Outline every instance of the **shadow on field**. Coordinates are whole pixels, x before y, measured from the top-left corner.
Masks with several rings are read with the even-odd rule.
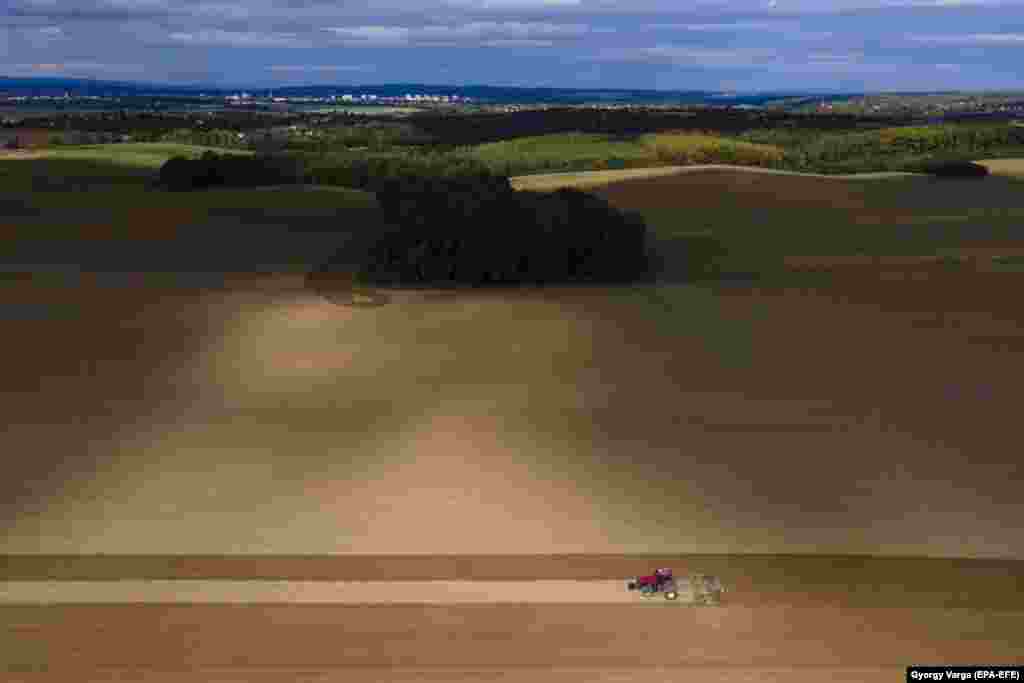
[[[399,287],[359,285],[356,275],[361,261],[369,252],[375,236],[365,234],[354,236],[350,243],[330,260],[307,275],[307,287],[334,304],[359,308],[374,308],[390,303],[428,302],[470,295],[510,295],[518,297],[536,295],[546,298],[563,291],[577,295],[582,292],[607,292],[609,287],[621,288],[623,283],[606,284],[594,283],[563,283],[543,285],[455,285]],[[693,234],[655,238],[648,247],[648,273],[632,284],[642,286],[661,285],[700,284],[710,286],[745,286],[757,283],[761,278],[760,273],[729,268],[727,261],[731,253],[718,238],[708,234]]]
[[[701,283],[719,285],[742,285],[757,282],[760,278],[760,273],[735,269],[729,266],[730,251],[721,240],[711,234],[694,234],[655,238],[649,251],[650,283],[677,284]]]
[[[110,190],[112,186],[143,186],[154,176],[151,169],[132,167],[96,160],[51,158],[43,157],[23,159],[0,159],[0,175],[5,191],[53,192],[70,191]]]

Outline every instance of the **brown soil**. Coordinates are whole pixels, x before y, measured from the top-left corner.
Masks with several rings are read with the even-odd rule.
[[[896,172],[884,172],[849,174],[826,174],[804,173],[758,167],[722,164],[698,164],[685,166],[667,166],[631,169],[552,173],[548,174],[534,174],[510,178],[515,189],[534,190],[553,190],[561,187],[596,188],[622,182],[648,179],[658,177],[701,174],[736,174],[800,178],[814,178],[830,180],[882,180],[922,175]]]
[[[653,304],[596,296],[513,297],[351,310],[289,287],[249,286],[211,292],[80,287],[62,290],[14,283],[1,291],[2,301],[77,304],[77,319],[2,322],[6,343],[4,413],[10,425],[0,443],[9,475],[0,480],[0,551],[8,553],[264,554],[405,553],[855,553],[1021,557],[1020,463],[1006,444],[1016,441],[1021,316],[1009,281],[989,273],[973,285],[949,280],[833,284],[830,288],[726,290],[714,296],[714,315],[697,308],[691,325],[685,300],[670,316]]]
[[[219,683],[279,683],[283,681],[300,681],[304,683],[379,683],[385,681],[396,683],[450,683],[455,681],[525,683],[556,681],[563,683],[667,683],[691,679],[711,683],[818,683],[824,679],[837,683],[862,683],[866,681],[901,681],[906,667],[872,667],[850,668],[818,667],[679,667],[645,666],[641,668],[599,669],[579,667],[496,669],[439,668],[421,669],[389,667],[385,669],[364,667],[318,670],[305,667],[299,670],[276,668],[263,670],[245,669],[191,669],[188,673],[188,681],[207,681]],[[121,669],[106,669],[86,672],[75,670],[75,681],[128,683],[134,680],[149,683],[181,683],[182,673],[178,671],[164,671]],[[12,673],[7,680],[16,683],[63,681],[62,674],[38,674]]]
[[[654,609],[644,606],[573,605],[471,606],[266,606],[262,605],[124,606],[0,607],[0,647],[8,673],[39,672],[22,680],[86,680],[89,671],[177,672],[191,682],[208,671],[223,676],[252,671],[288,673],[332,671],[341,678],[350,669],[377,669],[386,680],[389,669],[524,671],[560,668],[649,673],[652,667],[667,667],[678,676],[707,669],[763,670],[893,669],[915,663],[1012,662],[1024,644],[1024,613],[987,614],[970,609],[855,609],[775,607],[745,607]]]
[[[990,173],[999,175],[1018,176],[1024,176],[1024,159],[984,159],[976,162],[987,167]]]
[[[770,605],[865,607],[966,607],[999,610],[1024,610],[1024,564],[1019,561],[821,556],[731,556],[724,555],[662,556],[563,555],[541,556],[515,555],[473,556],[389,555],[297,556],[65,556],[21,555],[0,557],[0,581],[245,580],[346,582],[351,581],[487,581],[532,583],[538,580],[616,581],[650,572],[655,567],[673,567],[679,574],[702,573],[718,576],[728,588],[726,599],[729,605],[759,606]]]
[[[1023,319],[1014,274],[925,271],[923,278],[888,279],[883,271],[852,272],[815,287],[735,288],[715,293],[711,314],[685,298],[669,315],[658,304],[591,296],[499,297],[382,307],[368,316],[287,285],[237,281],[223,291],[39,287],[23,282],[0,288],[0,304],[72,304],[80,314],[67,320],[0,320],[5,345],[0,493],[0,553],[154,553],[164,558],[3,558],[0,568],[6,577],[182,574],[471,574],[632,574],[656,561],[698,563],[734,588],[722,609],[651,609],[642,605],[396,606],[276,605],[0,607],[0,677],[10,681],[549,680],[899,680],[910,663],[1012,662],[1024,650],[1021,575],[1016,564],[821,558],[798,560],[728,558],[726,552],[855,553],[1022,558],[1018,412]],[[574,558],[514,560],[478,557],[490,553],[578,553]],[[823,194],[802,201],[854,206],[858,199],[822,184]],[[266,560],[180,557],[197,553],[274,553]],[[396,553],[449,555],[386,566]],[[722,552],[717,559],[678,556],[688,552]],[[764,189],[759,186],[735,185],[753,198]],[[704,201],[698,173],[692,201]],[[603,565],[591,553],[615,553]]]
[[[797,207],[841,209],[863,211],[866,207],[861,184],[840,179],[824,178],[813,179],[796,175],[749,173],[729,171],[711,171],[699,173],[685,173],[620,182],[603,187],[595,192],[617,207],[630,210],[644,210],[689,207],[717,207],[727,202],[731,205],[754,206]]]

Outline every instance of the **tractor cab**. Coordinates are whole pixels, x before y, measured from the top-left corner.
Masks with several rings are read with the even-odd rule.
[[[659,593],[665,594],[666,599],[673,600],[677,598],[678,594],[672,570],[667,568],[656,569],[654,574],[631,578],[627,583],[627,590],[635,590],[645,597],[652,597]]]

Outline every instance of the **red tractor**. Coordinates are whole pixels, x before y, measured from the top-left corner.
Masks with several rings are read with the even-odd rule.
[[[676,600],[679,594],[676,583],[671,569],[664,568],[655,570],[654,574],[632,578],[627,581],[627,590],[636,590],[644,597],[653,597],[658,594],[663,594],[666,600]]]

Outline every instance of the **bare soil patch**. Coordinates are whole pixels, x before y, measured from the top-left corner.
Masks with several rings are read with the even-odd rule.
[[[841,609],[822,607],[729,607],[705,609],[658,609],[630,605],[414,606],[244,605],[0,607],[0,639],[7,672],[36,671],[57,675],[104,669],[187,672],[192,671],[338,670],[380,668],[519,671],[548,667],[620,671],[656,667],[738,667],[750,669],[906,667],[908,662],[1009,662],[1021,651],[1024,613],[989,614],[970,609]]]
[[[19,301],[80,306],[77,319],[6,323],[8,346],[3,404],[9,423],[0,451],[34,455],[12,459],[2,485],[3,552],[181,554],[486,553],[809,552],[1020,557],[1020,466],[1009,444],[1017,439],[1021,316],[1011,274],[979,274],[973,281],[937,275],[928,281],[889,282],[875,276],[832,277],[827,286],[751,287],[711,292],[695,288],[626,289],[617,293],[485,298],[353,310],[296,289],[249,286],[202,292],[179,289],[11,286],[7,294]]]
[[[670,166],[630,169],[534,174],[512,178],[512,184],[516,189],[531,190],[553,190],[561,187],[596,188],[620,182],[678,175],[683,174],[726,173],[759,174],[763,176],[781,176],[838,180],[876,180],[920,176],[925,174],[893,172],[883,172],[837,175],[806,173],[750,166],[714,164],[698,164],[686,166]]]
[[[754,173],[716,170],[700,173],[680,173],[636,180],[621,181],[602,187],[597,193],[617,207],[632,210],[664,209],[694,207],[716,207],[725,204],[758,207],[797,207],[843,209],[861,212],[870,207],[865,200],[863,188],[858,184],[831,178],[808,178],[797,175]]]
[[[342,669],[313,669],[306,667],[299,669],[192,669],[187,672],[188,681],[226,683],[279,683],[283,681],[301,681],[305,683],[323,683],[341,681],[348,683],[381,683],[387,681],[394,683],[439,683],[495,681],[503,683],[529,683],[555,681],[562,683],[669,683],[690,678],[711,683],[818,683],[823,679],[839,683],[862,683],[867,680],[900,681],[906,667],[849,667],[845,668],[801,667],[687,667],[643,666],[635,668],[601,669],[582,667],[547,667],[537,668],[499,669],[477,668],[386,668],[346,667]],[[86,683],[144,681],[148,683],[180,683],[183,672],[122,669],[105,669],[90,671],[74,671],[73,679]],[[11,683],[36,683],[67,680],[67,672],[9,674]]]
[[[388,587],[380,582],[482,581],[533,584],[538,581],[620,582],[627,577],[649,573],[655,567],[672,567],[680,576],[699,572],[719,577],[727,588],[726,604],[752,606],[775,605],[854,607],[957,607],[999,610],[1024,610],[1024,595],[1019,589],[1024,581],[1024,565],[1019,561],[849,556],[635,555],[594,555],[522,555],[454,556],[418,555],[260,556],[63,556],[25,555],[0,557],[0,581],[117,582],[171,581],[378,582],[384,592]],[[604,591],[613,599],[623,586],[616,583]]]
[[[1017,177],[1024,176],[1024,159],[985,159],[974,162],[985,166],[993,174]]]

